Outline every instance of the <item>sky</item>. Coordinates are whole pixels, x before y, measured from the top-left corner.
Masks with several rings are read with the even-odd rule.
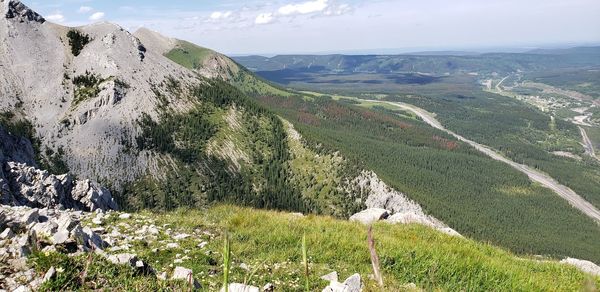
[[[168,36],[186,40],[230,55],[310,53],[381,53],[452,50],[486,50],[506,48],[530,48],[573,45],[600,44],[600,0],[350,0],[274,0],[270,1],[200,0],[140,0],[124,1],[102,0],[24,0],[25,4],[45,16],[47,20],[69,26],[77,26],[102,21],[114,22],[133,32],[140,27],[146,27]]]

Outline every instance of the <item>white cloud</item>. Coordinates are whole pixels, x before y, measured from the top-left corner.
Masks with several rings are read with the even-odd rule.
[[[216,11],[212,13],[211,12],[210,19],[213,20],[219,20],[226,19],[232,16],[233,13],[230,11],[220,12],[222,11]]]
[[[105,14],[104,12],[95,12],[97,13],[93,13],[89,18],[89,20],[94,21],[100,20],[100,19],[104,18]]]
[[[50,21],[55,22],[61,23],[65,21],[65,16],[60,13],[57,13],[46,16],[45,18]]]
[[[78,11],[78,13],[88,13],[92,11],[93,9],[92,7],[88,6],[81,6]]]
[[[255,24],[267,24],[273,22],[275,19],[273,13],[262,13],[258,15],[255,20]]]
[[[328,6],[328,0],[316,0],[314,1],[309,1],[297,4],[290,4],[280,7],[278,11],[280,15],[307,14],[324,11]]]
[[[346,4],[341,4],[337,5],[328,7],[324,12],[323,10],[323,15],[330,16],[337,16],[342,15],[348,13],[352,11],[352,7],[350,5]]]
[[[330,3],[329,0],[314,0],[312,1],[307,1],[294,4],[290,4],[282,6],[275,12],[269,13],[262,13],[257,16],[255,20],[255,24],[266,24],[273,23],[276,19],[285,17],[292,18],[301,15],[311,15],[312,17],[323,16],[339,16],[350,12],[354,9],[348,4],[342,4]]]

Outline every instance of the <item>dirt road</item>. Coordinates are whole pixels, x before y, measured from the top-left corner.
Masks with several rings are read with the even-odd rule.
[[[502,92],[503,91],[501,87],[501,85],[506,79],[510,77],[510,75],[505,77],[504,77],[495,87],[498,92]]]
[[[597,158],[595,154],[595,150],[592,142],[588,136],[587,133],[583,127],[580,126],[578,127],[581,133],[583,145],[585,150],[585,153],[590,156],[594,158]]]
[[[418,116],[429,125],[433,127],[448,133],[460,140],[470,145],[479,151],[494,159],[505,163],[527,175],[531,180],[540,184],[552,190],[561,197],[570,203],[574,207],[600,224],[600,211],[594,206],[569,188],[559,183],[551,177],[544,173],[525,165],[517,163],[503,156],[491,148],[465,138],[445,128],[435,117],[435,115],[421,108],[405,103],[368,100],[372,102],[384,103],[395,106],[404,110],[412,112]]]

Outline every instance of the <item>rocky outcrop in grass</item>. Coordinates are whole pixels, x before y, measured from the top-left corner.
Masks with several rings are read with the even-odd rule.
[[[7,162],[1,172],[0,179],[0,186],[2,189],[2,195],[0,198],[0,203],[4,205],[19,206],[26,206],[40,208],[47,208],[70,209],[89,211],[100,210],[116,210],[118,207],[111,195],[110,191],[89,180],[75,180],[70,174],[58,175],[51,175],[46,171],[37,169],[22,163],[12,162]]]

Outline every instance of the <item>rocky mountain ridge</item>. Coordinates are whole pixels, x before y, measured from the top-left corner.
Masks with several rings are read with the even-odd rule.
[[[156,93],[174,110],[189,108],[189,102],[176,96],[160,85],[173,78],[184,84],[198,81],[187,70],[169,61],[159,53],[147,50],[137,38],[119,26],[108,23],[99,23],[76,28],[68,28],[45,21],[19,1],[2,1],[0,15],[5,15],[0,20],[0,73],[3,77],[0,87],[3,97],[0,101],[0,111],[19,112],[32,122],[43,147],[56,151],[62,149],[70,154],[64,158],[72,171],[78,175],[97,179],[109,179],[117,183],[131,180],[149,170],[156,169],[156,157],[129,154],[127,145],[134,143],[138,128],[135,121],[144,113],[156,117],[162,103]],[[75,56],[73,49],[74,35],[87,40]]]

